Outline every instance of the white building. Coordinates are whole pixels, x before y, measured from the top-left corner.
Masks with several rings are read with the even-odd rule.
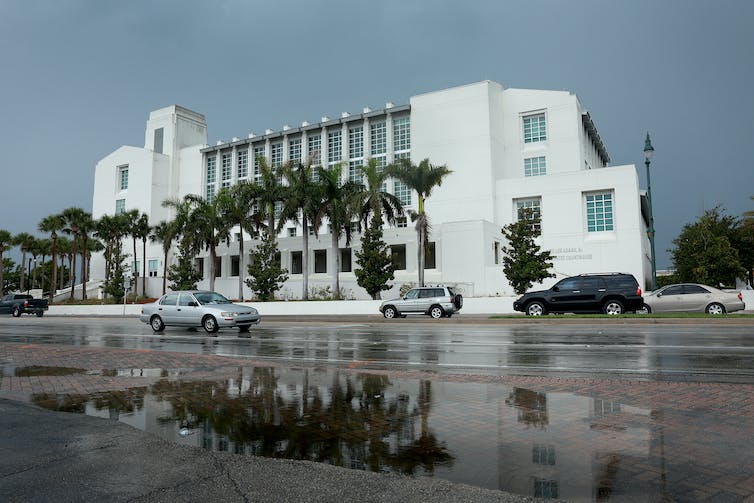
[[[346,177],[359,180],[359,166],[372,156],[383,166],[409,156],[415,163],[427,157],[435,165],[444,164],[453,171],[425,202],[433,229],[429,241],[434,253],[426,260],[425,283],[457,284],[466,296],[513,295],[502,271],[502,227],[516,219],[520,208],[531,207],[541,212],[541,247],[553,251],[555,279],[544,281],[546,286],[563,277],[586,272],[629,272],[643,284],[649,282],[650,264],[646,217],[646,202],[633,165],[610,166],[608,153],[590,117],[572,92],[506,89],[496,82],[486,81],[411,97],[410,104],[348,114],[274,131],[208,146],[204,116],[174,105],[151,113],[147,124],[144,148],[123,146],[96,164],[93,217],[136,208],[148,214],[152,225],[171,216],[160,202],[192,193],[211,198],[222,188],[258,175],[255,159],[262,154],[275,166],[290,160],[312,159],[315,164],[326,165],[344,161]],[[392,296],[403,283],[417,282],[416,234],[411,223],[404,221],[395,227],[385,226],[384,237],[403,268],[396,271]],[[283,266],[292,274],[279,295],[288,298],[301,298],[301,229],[290,224],[280,230],[278,242]],[[329,236],[325,227],[309,239],[310,289],[331,285]],[[220,248],[215,289],[236,298],[239,271],[238,242]],[[355,257],[342,241],[340,283],[350,297],[369,298],[354,278]],[[159,296],[162,285],[162,251],[158,244],[147,248],[148,293]],[[407,207],[416,209],[416,196],[395,180],[385,188],[403,200]],[[92,259],[92,279],[104,276],[103,258]],[[246,235],[246,251],[257,244]],[[198,263],[206,274],[206,253]],[[357,234],[351,248],[361,246]],[[208,287],[207,278],[198,286]],[[138,249],[137,262],[144,259]]]

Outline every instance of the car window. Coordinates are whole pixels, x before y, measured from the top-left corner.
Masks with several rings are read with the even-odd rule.
[[[584,289],[601,289],[606,288],[605,282],[603,278],[599,277],[583,277],[582,280],[581,287]]]
[[[408,299],[413,299],[417,298],[419,294],[419,290],[417,289],[412,289],[407,292],[405,298]]]
[[[684,293],[689,294],[703,294],[710,293],[708,290],[700,286],[696,285],[684,285],[683,287]]]
[[[178,305],[183,306],[189,306],[191,302],[195,301],[194,300],[193,296],[190,294],[185,294],[185,293],[180,295],[180,297]]]
[[[160,302],[161,305],[168,305],[175,306],[177,303],[177,299],[178,301],[179,294],[175,293],[165,295],[162,300]]]
[[[434,289],[434,297],[441,297],[445,295],[444,291],[445,290],[441,288],[438,288]]]
[[[556,284],[560,290],[574,290],[578,289],[581,278],[575,277],[573,278],[567,278],[563,280]]]
[[[204,305],[213,304],[226,304],[231,302],[228,299],[221,295],[217,293],[213,292],[198,292],[193,295],[199,303]]]
[[[424,290],[420,290],[419,297],[420,298],[430,298],[434,297],[434,289],[422,289]]]
[[[671,286],[665,289],[662,293],[664,295],[679,295],[683,294],[683,287],[680,285],[674,285],[676,286]]]

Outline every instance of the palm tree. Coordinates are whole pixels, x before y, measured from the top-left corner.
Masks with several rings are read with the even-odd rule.
[[[81,241],[81,252],[82,264],[81,273],[83,289],[82,290],[82,299],[87,299],[87,285],[89,278],[89,259],[90,253],[89,240],[89,236],[95,229],[95,223],[90,213],[84,212],[78,224]]]
[[[390,176],[386,170],[380,171],[378,168],[377,160],[372,158],[368,160],[367,164],[361,168],[362,170],[366,184],[363,188],[360,196],[361,200],[361,220],[365,228],[368,224],[373,216],[384,216],[389,224],[394,224],[397,217],[403,216],[403,206],[399,198],[385,191],[384,188],[387,180]]]
[[[110,285],[113,256],[121,256],[122,239],[128,232],[128,216],[124,213],[114,215],[104,215],[96,222],[94,235],[104,243],[105,273],[105,286]],[[117,254],[116,252],[115,247],[117,247]]]
[[[32,277],[29,285],[30,289],[35,289],[37,284],[37,257],[41,256],[42,248],[41,250],[42,244],[40,239],[35,238],[30,247],[29,248],[29,252],[31,255],[33,266],[31,273]]]
[[[359,216],[357,198],[360,185],[350,181],[341,185],[342,164],[338,164],[326,169],[319,167],[318,174],[323,193],[321,201],[314,220],[314,226],[317,230],[326,218],[331,226],[331,270],[333,274],[333,292],[337,299],[340,295],[339,273],[341,268],[339,245],[340,236],[345,235],[347,248],[350,244],[352,218]]]
[[[3,256],[7,248],[13,244],[13,239],[11,234],[7,230],[0,229],[0,298],[4,293],[4,271]]]
[[[24,291],[26,263],[26,254],[33,245],[35,238],[27,233],[23,232],[13,236],[13,244],[19,246],[22,253],[20,281],[20,291]]]
[[[71,287],[70,298],[73,299],[74,297],[76,274],[76,257],[78,250],[78,244],[80,236],[80,227],[85,224],[86,213],[83,209],[76,207],[71,207],[63,210],[62,215],[65,220],[66,224],[64,232],[72,236],[71,264],[69,274],[71,281]],[[84,284],[84,290],[86,289]]]
[[[50,302],[52,302],[57,286],[57,248],[58,232],[63,230],[65,227],[65,221],[60,214],[54,214],[46,217],[39,223],[38,228],[41,232],[49,232],[52,245],[51,246],[51,255],[52,267],[50,295]]]
[[[142,240],[142,297],[146,297],[146,243],[152,229],[149,223],[149,218],[147,214],[141,213],[137,219],[134,226],[135,236]],[[136,284],[134,287],[134,291],[136,294]]]
[[[239,244],[239,265],[238,288],[238,299],[243,302],[243,282],[245,271],[244,231],[251,235],[263,227],[264,215],[258,211],[254,211],[261,193],[261,188],[256,184],[245,181],[241,181],[229,189],[222,189],[218,195],[218,204],[223,219],[228,226],[238,226],[240,235]]]
[[[166,291],[167,270],[168,256],[172,243],[178,234],[178,228],[174,221],[169,222],[161,221],[160,223],[153,227],[149,238],[151,242],[159,242],[162,244],[163,256],[163,277],[162,294],[164,295]]]
[[[303,247],[302,258],[303,291],[302,296],[303,300],[308,300],[308,253],[309,223],[314,221],[322,199],[322,187],[313,181],[311,162],[304,163],[298,162],[284,165],[281,171],[287,183],[281,214],[281,222],[288,221],[302,225],[302,243]]]
[[[285,198],[285,193],[286,189],[282,184],[279,175],[280,169],[270,165],[263,156],[259,156],[258,161],[260,172],[260,178],[258,183],[261,188],[259,200],[259,204],[268,221],[268,226],[267,231],[271,236],[275,236],[276,225],[275,224],[275,206]]]
[[[417,193],[417,211],[410,213],[416,229],[418,246],[417,254],[418,260],[418,277],[420,286],[424,286],[424,271],[425,245],[429,232],[430,225],[424,206],[425,201],[431,194],[434,187],[441,186],[443,179],[453,172],[444,165],[437,166],[430,164],[429,159],[424,159],[417,165],[412,164],[409,159],[403,159],[398,163],[390,166],[386,169],[386,173],[401,181]]]
[[[132,263],[132,275],[134,287],[136,289],[137,282],[136,284],[138,273],[136,263],[137,258],[136,249],[136,244],[138,236],[138,221],[140,217],[140,213],[138,209],[134,209],[124,213],[126,220],[128,223],[128,233],[126,233],[132,237],[133,248]]]
[[[38,239],[37,242],[38,250],[41,257],[41,262],[40,287],[44,292],[45,286],[46,273],[45,266],[45,260],[47,256],[51,254],[52,244],[51,240],[46,238]]]
[[[71,259],[71,254],[73,246],[72,242],[65,237],[61,236],[57,240],[58,253],[60,261],[59,276],[59,284],[61,289],[65,288],[65,285],[71,280],[71,271],[70,267]],[[67,257],[69,263],[68,276],[68,282],[65,281],[64,273],[65,271],[65,261]]]

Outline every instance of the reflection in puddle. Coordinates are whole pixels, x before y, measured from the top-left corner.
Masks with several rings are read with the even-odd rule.
[[[674,478],[693,479],[697,471],[709,474],[709,466],[675,465],[675,473],[667,474],[666,451],[679,453],[688,442],[688,429],[664,430],[675,421],[687,427],[689,418],[665,417],[673,411],[645,409],[613,401],[561,392],[544,393],[497,383],[470,383],[390,378],[386,376],[329,369],[239,367],[234,377],[220,381],[181,381],[181,371],[153,369],[143,371],[161,380],[147,387],[83,396],[34,395],[34,402],[43,407],[115,419],[183,445],[240,454],[315,461],[354,469],[432,476],[463,483],[538,497],[589,501],[662,499],[675,493],[668,485]],[[725,448],[734,459],[746,458],[749,444]],[[139,375],[140,369],[117,370],[118,375]],[[696,421],[695,428],[704,431],[705,421]]]

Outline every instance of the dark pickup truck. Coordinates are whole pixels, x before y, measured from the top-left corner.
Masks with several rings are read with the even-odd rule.
[[[23,313],[34,314],[39,317],[44,316],[44,311],[48,310],[48,299],[34,299],[31,295],[21,294],[9,294],[4,296],[0,300],[0,314],[11,314],[15,317],[20,317]]]

